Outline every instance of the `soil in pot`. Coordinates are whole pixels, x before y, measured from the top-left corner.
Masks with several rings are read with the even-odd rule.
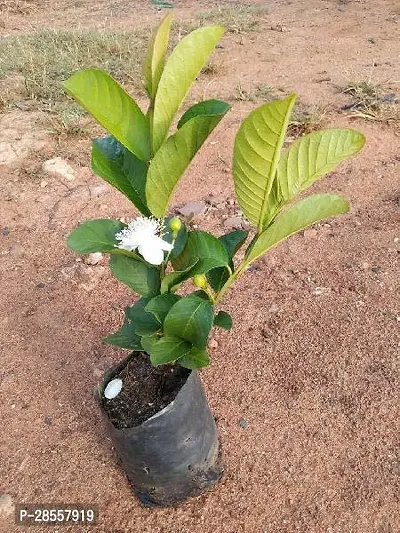
[[[108,400],[103,397],[103,407],[113,425],[118,429],[124,429],[138,426],[161,410],[174,400],[188,378],[190,371],[178,365],[165,365],[154,367],[150,363],[148,355],[142,352],[138,352],[131,358],[123,369],[112,377],[123,379],[123,388],[116,398]]]

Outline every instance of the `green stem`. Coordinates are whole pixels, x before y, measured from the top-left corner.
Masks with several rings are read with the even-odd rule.
[[[242,275],[245,269],[245,265],[243,262],[239,267],[228,279],[216,296],[214,300],[215,305],[217,305],[223,297],[227,291],[233,283],[235,281]]]

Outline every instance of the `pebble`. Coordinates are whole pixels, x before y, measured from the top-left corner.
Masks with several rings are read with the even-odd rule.
[[[312,294],[318,296],[328,292],[330,292],[331,289],[328,287],[316,287]]]
[[[17,242],[12,244],[9,250],[10,255],[14,256],[15,257],[21,257],[24,255],[25,251],[24,247],[19,243]]]
[[[304,230],[303,235],[306,240],[310,240],[314,239],[318,236],[318,232],[316,229],[312,228],[310,229]]]
[[[13,500],[11,495],[9,494],[2,494],[0,497],[0,515],[10,516],[10,515],[14,514],[14,510],[15,508]]]
[[[198,217],[204,214],[206,210],[206,203],[203,201],[192,201],[194,202],[190,202],[179,208],[176,210],[182,215],[188,217],[193,214],[193,217]]]
[[[98,184],[93,184],[89,186],[89,189],[91,198],[97,198],[106,194],[111,191],[110,190],[110,186],[108,184],[104,183],[96,183]]]
[[[221,209],[221,210],[225,208],[226,206],[225,202],[221,203],[219,203],[215,206],[217,209]]]
[[[279,305],[275,303],[273,303],[269,309],[270,314],[271,313],[275,313],[279,311],[280,309]]]
[[[207,199],[208,203],[209,203],[214,206],[217,206],[218,204],[225,203],[226,201],[226,196],[222,194],[210,194]]]
[[[247,429],[249,425],[248,421],[242,418],[239,421],[239,426],[244,429]]]
[[[44,180],[43,179],[40,183],[40,187],[43,188],[45,188],[48,184],[48,182]]]
[[[51,425],[52,421],[51,417],[50,417],[46,415],[44,418],[44,423],[47,425]]]
[[[218,347],[218,343],[215,339],[211,339],[209,342],[209,348],[212,348],[213,349]]]
[[[242,227],[242,219],[238,217],[229,217],[224,221],[223,226],[228,229],[241,229]]]
[[[48,174],[57,176],[58,177],[64,178],[68,181],[72,181],[76,178],[74,171],[70,165],[66,161],[60,157],[57,157],[52,159],[45,161],[42,166],[42,170]]]
[[[90,254],[86,256],[84,260],[85,264],[90,265],[96,265],[100,262],[101,262],[103,258],[103,254],[100,252],[93,252],[95,253],[90,253]]]

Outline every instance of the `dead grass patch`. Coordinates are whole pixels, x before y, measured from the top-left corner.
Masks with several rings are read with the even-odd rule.
[[[246,3],[236,2],[229,6],[223,5],[219,5],[209,11],[200,13],[198,17],[202,25],[211,24],[219,24],[225,27],[228,32],[238,34],[247,33],[258,29],[263,14],[265,14],[268,9],[264,6],[256,6]]]
[[[317,131],[323,128],[325,117],[328,111],[328,106],[316,105],[305,105],[297,102],[292,113],[288,128],[288,135],[293,138],[297,138],[308,134],[314,131]]]

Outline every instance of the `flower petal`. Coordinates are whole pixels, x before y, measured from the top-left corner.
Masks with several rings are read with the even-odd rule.
[[[164,253],[157,241],[153,239],[149,239],[148,242],[141,244],[138,248],[139,252],[148,263],[155,265],[159,265],[163,262],[164,258]]]

